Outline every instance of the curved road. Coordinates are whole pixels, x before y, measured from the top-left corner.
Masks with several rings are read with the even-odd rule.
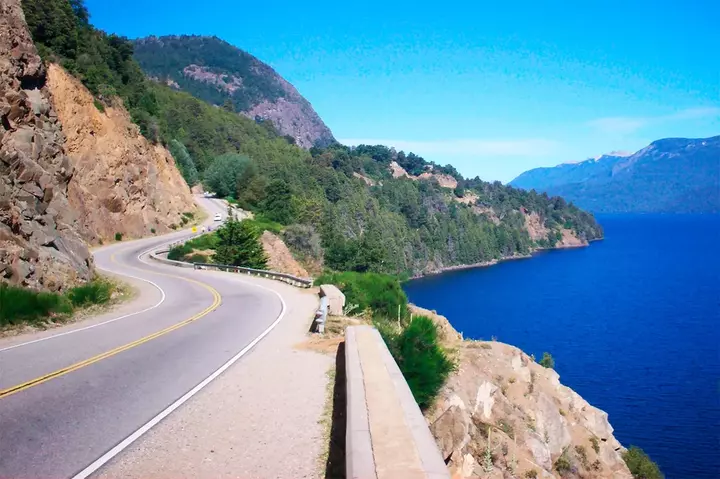
[[[282,317],[286,306],[278,294],[261,286],[245,284],[197,271],[160,264],[147,258],[148,250],[188,236],[187,231],[111,245],[94,252],[97,268],[114,274],[132,277],[142,290],[141,298],[132,304],[135,311],[124,311],[41,333],[0,340],[0,478],[49,478],[86,477],[220,373],[264,336]],[[214,200],[198,199],[211,215],[224,211],[223,205]]]

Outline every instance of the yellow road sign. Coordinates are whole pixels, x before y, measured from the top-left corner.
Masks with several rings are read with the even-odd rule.
[[[192,232],[195,233],[197,232],[197,227],[192,227]]]

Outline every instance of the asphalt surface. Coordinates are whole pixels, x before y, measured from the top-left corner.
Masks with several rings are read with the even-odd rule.
[[[251,284],[241,284],[223,275],[163,265],[149,259],[145,253],[151,249],[189,235],[187,231],[169,235],[110,245],[94,252],[97,268],[118,275],[128,275],[141,289],[141,299],[134,310],[85,321],[48,332],[0,340],[0,478],[62,478],[74,476],[105,454],[207,378],[265,332],[280,316],[284,306],[277,293]],[[201,204],[212,216],[217,212],[224,213],[224,206],[214,200],[199,199]]]

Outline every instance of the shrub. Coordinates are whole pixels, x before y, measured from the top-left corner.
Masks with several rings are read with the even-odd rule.
[[[56,293],[40,292],[20,287],[11,286],[0,282],[0,325],[14,325],[23,322],[38,322],[54,316],[60,316],[72,313],[72,305],[68,299]]]
[[[656,463],[652,461],[649,457],[641,448],[634,446],[630,446],[630,448],[622,454],[622,456],[631,473],[635,479],[663,479],[664,477]]]
[[[111,298],[113,286],[108,281],[96,280],[86,284],[73,288],[68,291],[67,296],[74,307],[82,307],[94,304],[106,304]]]
[[[535,469],[531,469],[531,470],[526,471],[524,477],[530,479],[536,479],[538,475],[537,471]]]
[[[116,232],[114,237],[116,241],[122,241],[123,236],[122,233],[118,232]]]
[[[598,438],[593,436],[589,439],[593,449],[596,452],[594,453],[599,453],[599,443]]]
[[[500,429],[512,439],[514,439],[515,438],[514,427],[512,422],[508,421],[505,419],[500,419],[497,424]]]
[[[105,107],[103,103],[96,99],[94,99],[93,102],[94,105],[97,109],[99,111],[102,113],[106,112],[105,111]]]
[[[449,375],[454,369],[454,365],[438,342],[437,327],[429,317],[419,316],[412,319],[408,326],[397,336],[385,339],[416,400],[421,409],[425,410],[431,405]]]
[[[193,249],[202,250],[214,250],[218,245],[220,240],[215,231],[211,233],[205,234],[197,237],[187,242],[185,244]]]
[[[325,274],[316,279],[315,285],[334,284],[344,293],[348,304],[357,304],[361,310],[371,309],[374,314],[388,318],[397,318],[399,307],[401,318],[405,319],[408,315],[407,304],[407,298],[396,277],[378,273],[341,272]]]
[[[188,262],[193,263],[207,263],[208,259],[204,255],[198,254],[194,254],[185,260]]]
[[[151,228],[150,230],[152,234],[155,234],[156,233],[156,229],[155,228]]]
[[[587,457],[587,453],[585,447],[581,445],[576,445],[574,449],[580,462],[584,469],[589,469],[590,465]]]
[[[572,470],[572,466],[566,454],[567,450],[565,450],[557,459],[554,464],[554,469],[560,473],[561,475],[569,472]]]
[[[322,252],[321,239],[312,225],[293,224],[287,227],[283,232],[283,239],[287,246],[301,258],[307,258],[320,259]]]
[[[550,353],[546,352],[544,352],[542,358],[539,363],[542,366],[546,368],[554,368],[555,365],[554,360]]]
[[[192,252],[192,248],[186,243],[185,244],[173,247],[169,251],[167,257],[168,259],[176,261],[181,261],[184,257]]]

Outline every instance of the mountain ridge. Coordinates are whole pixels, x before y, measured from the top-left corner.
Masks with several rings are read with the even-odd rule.
[[[583,208],[602,213],[621,212],[665,213],[720,213],[720,136],[706,138],[693,139],[681,138],[667,138],[658,140],[629,156],[613,156],[607,155],[573,164],[564,164],[553,167],[533,169],[523,173],[509,183],[512,186],[562,196]]]
[[[271,67],[247,52],[215,36],[179,35],[151,36],[134,40],[134,58],[148,76],[176,89],[186,91],[196,97],[214,105],[230,109],[257,121],[271,121],[279,133],[306,149],[314,146],[325,146],[335,141],[332,133],[306,99],[286,80]]]

